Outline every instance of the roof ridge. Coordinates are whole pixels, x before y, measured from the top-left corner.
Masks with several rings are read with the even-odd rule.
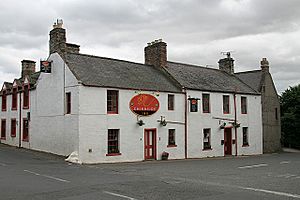
[[[170,61],[166,61],[169,63],[177,64],[184,65],[190,67],[201,68],[206,69],[213,70],[222,71],[216,68],[211,68],[198,65],[194,64],[185,63]]]
[[[256,70],[251,70],[239,72],[233,73],[235,74],[248,73],[252,73],[261,71],[263,70],[258,69]]]
[[[151,65],[148,65],[141,63],[131,61],[118,59],[114,58],[99,56],[87,54],[77,53],[69,53],[67,54],[72,54],[77,55],[89,57],[96,58],[111,60],[125,62],[133,64],[144,65],[149,66]]]

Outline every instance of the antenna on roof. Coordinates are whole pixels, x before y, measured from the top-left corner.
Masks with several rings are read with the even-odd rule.
[[[231,53],[236,52],[234,51],[224,51],[220,53],[223,55],[227,55],[227,58],[230,58],[231,57]]]

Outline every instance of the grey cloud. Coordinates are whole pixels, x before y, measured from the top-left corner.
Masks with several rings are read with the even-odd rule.
[[[300,4],[299,0],[291,0],[287,1],[277,0],[174,0],[167,1],[161,0],[146,1],[142,0],[112,0],[108,1],[100,0],[55,0],[51,1],[43,0],[39,1],[29,0],[20,1],[16,0],[1,0],[0,5],[1,9],[0,18],[1,25],[0,30],[0,50],[5,52],[0,58],[0,72],[4,73],[3,77],[10,77],[12,73],[18,75],[18,66],[21,60],[25,58],[38,60],[48,56],[48,33],[55,18],[62,18],[66,29],[68,42],[80,44],[82,51],[90,52],[95,55],[105,55],[139,62],[143,62],[143,47],[152,39],[163,38],[168,44],[168,56],[170,60],[217,67],[217,62],[222,56],[220,51],[234,50],[233,55],[236,61],[236,71],[259,69],[259,62],[262,57],[267,57],[271,64],[271,71],[274,75],[275,82],[281,92],[288,85],[299,81],[295,76],[300,73],[298,68],[300,47],[298,35],[300,31],[300,15],[298,11]],[[283,73],[287,68],[294,72],[294,76]]]

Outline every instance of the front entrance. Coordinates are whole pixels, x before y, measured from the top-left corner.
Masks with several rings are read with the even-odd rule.
[[[225,128],[224,131],[224,152],[225,156],[228,155],[232,155],[232,128]]]
[[[156,157],[156,129],[145,129],[144,136],[144,154],[145,160],[154,159],[155,161]]]

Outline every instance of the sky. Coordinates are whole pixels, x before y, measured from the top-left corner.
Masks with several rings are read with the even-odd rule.
[[[218,68],[218,60],[224,57],[221,52],[230,51],[235,61],[235,72],[260,69],[260,62],[262,58],[267,58],[270,64],[270,69],[279,95],[290,86],[294,86],[300,83],[300,0],[294,0],[150,0],[44,0],[0,0],[0,85],[5,81],[11,82],[16,78],[20,78],[21,60],[26,59],[37,61],[37,71],[39,67],[39,61],[48,57],[49,53],[48,49],[49,33],[54,22],[58,19],[62,19],[67,33],[67,42],[79,44],[81,53],[126,60],[140,63],[144,63],[144,48],[147,43],[160,38],[167,43],[168,60],[214,68]]]

